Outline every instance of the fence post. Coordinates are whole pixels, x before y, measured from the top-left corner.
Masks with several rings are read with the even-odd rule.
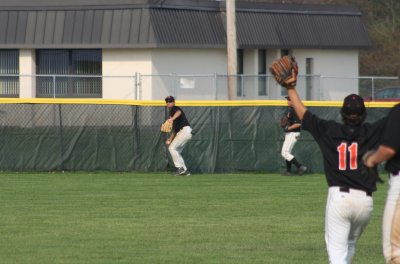
[[[215,71],[214,76],[214,81],[215,95],[215,100],[218,100],[218,95],[217,80],[217,74]]]
[[[56,79],[55,81],[56,77],[55,74],[54,76],[53,74],[53,98],[56,98]]]
[[[61,104],[58,104],[58,108],[59,122],[59,127],[60,145],[60,160],[61,158],[60,164],[60,168],[63,173],[64,171],[64,149],[63,132],[63,125]]]
[[[134,76],[135,80],[134,79],[135,87],[135,98],[136,100],[140,100],[139,98],[140,82],[139,77],[140,79],[140,73],[136,72],[135,73],[135,78]]]
[[[323,75],[319,75],[319,83],[320,81],[319,88],[319,100],[323,100],[324,96],[324,88],[323,90],[324,86],[323,88],[324,79]]]
[[[243,81],[244,77],[243,79],[243,74],[241,75],[237,75],[240,76],[241,90],[241,97],[243,98],[245,96],[244,91],[244,79]]]
[[[176,81],[177,75],[175,73],[171,73],[172,85],[172,92],[174,97],[179,97],[179,95],[177,95],[177,88],[176,90],[177,79]]]
[[[374,83],[375,77],[372,77],[372,92],[371,97],[373,102],[375,100],[374,96],[375,84]]]

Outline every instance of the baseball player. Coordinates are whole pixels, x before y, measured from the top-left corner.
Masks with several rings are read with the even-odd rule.
[[[364,158],[364,162],[366,166],[372,168],[384,161],[388,161],[385,166],[385,168],[389,173],[389,187],[383,217],[383,230],[382,237],[383,253],[387,264],[400,264],[400,150],[400,121],[400,104],[397,104],[389,113],[386,125],[383,134],[381,142],[377,150],[370,155],[368,153]]]
[[[185,145],[192,137],[192,130],[183,110],[179,107],[175,105],[175,99],[172,95],[165,98],[166,105],[169,110],[169,116],[170,116],[168,121],[173,123],[172,133],[171,133],[169,138],[166,140],[166,144],[170,146],[168,148],[172,158],[175,166],[177,170],[174,175],[177,176],[189,176],[190,173],[186,166],[183,158],[181,153]]]
[[[293,106],[302,123],[302,128],[310,132],[320,147],[324,160],[324,169],[329,188],[327,197],[325,227],[325,238],[330,264],[350,264],[354,255],[356,242],[369,222],[373,209],[372,193],[376,190],[376,178],[363,166],[362,155],[370,148],[377,145],[385,122],[384,118],[372,124],[363,123],[366,117],[366,111],[363,100],[359,95],[351,94],[345,98],[341,110],[343,125],[332,120],[325,120],[321,119],[306,109],[300,99],[294,87],[287,90]]]
[[[281,153],[282,157],[285,159],[286,165],[286,171],[282,174],[285,176],[291,176],[291,168],[293,163],[297,167],[297,171],[299,175],[303,175],[303,174],[308,168],[299,163],[291,152],[294,146],[298,140],[300,136],[301,126],[301,122],[296,114],[294,110],[291,106],[291,101],[289,96],[286,96],[287,101],[288,105],[288,109],[285,114],[287,118],[288,122],[284,129],[285,134],[285,138],[284,142],[282,146]]]

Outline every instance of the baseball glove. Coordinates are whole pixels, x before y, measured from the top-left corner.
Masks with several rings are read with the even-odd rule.
[[[280,127],[282,128],[286,128],[289,124],[289,120],[287,116],[286,115],[282,117],[281,118],[280,123]]]
[[[282,86],[288,88],[294,87],[296,86],[298,71],[298,65],[294,58],[290,56],[283,56],[283,57],[279,59],[274,61],[269,69],[270,72],[276,81]]]
[[[170,133],[172,131],[173,123],[171,121],[167,120],[161,125],[161,132]]]

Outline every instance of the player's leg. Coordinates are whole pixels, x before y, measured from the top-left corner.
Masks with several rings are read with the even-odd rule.
[[[400,264],[400,199],[400,176],[396,176],[394,177],[390,177],[389,182],[389,187],[384,211],[382,227],[382,240],[383,252],[386,262],[392,264]]]
[[[328,191],[328,195],[325,216],[326,214],[325,225],[325,240],[330,264],[348,264],[347,260],[348,252],[348,238],[351,226],[350,220],[349,220],[351,213],[351,209],[348,202],[349,198],[347,193],[340,193],[338,187],[330,187]]]
[[[354,215],[349,235],[348,242],[348,250],[347,263],[352,263],[352,260],[355,253],[355,246],[357,241],[361,235],[363,231],[367,226],[370,220],[372,214],[373,208],[373,201],[372,197],[368,196],[362,191],[350,192],[353,199],[353,205]]]
[[[184,165],[183,160],[180,154],[179,148],[180,144],[180,142],[179,137],[181,132],[182,131],[178,132],[173,140],[170,144],[168,148],[169,151],[171,155],[175,167],[179,169],[182,168],[183,168]]]
[[[281,152],[282,157],[286,160],[287,173],[290,174],[291,170],[291,165],[294,164],[297,168],[299,176],[300,175],[301,175],[308,169],[299,162],[297,160],[291,153],[294,147],[300,136],[300,132],[291,132],[285,134],[285,139]]]
[[[191,128],[189,127],[185,127],[180,131],[178,132],[174,139],[171,143],[169,147],[169,150],[173,159],[175,167],[179,168],[183,168],[184,171],[188,170],[187,169],[183,158],[181,154],[182,151],[185,145],[191,138],[192,137],[191,132]]]
[[[286,173],[289,174],[291,173],[291,161],[285,160],[286,168]]]
[[[291,152],[297,140],[295,134],[296,133],[291,132],[289,133],[285,133],[285,138],[281,151],[281,155],[285,160],[290,161],[295,157],[291,154]]]
[[[291,153],[292,150],[297,140],[296,141],[295,133],[291,132],[292,133],[285,133],[285,138],[284,142],[282,146],[281,152],[281,156],[285,159],[286,165],[286,170],[285,175],[290,175],[291,173],[291,167],[292,161],[294,158],[294,157]]]

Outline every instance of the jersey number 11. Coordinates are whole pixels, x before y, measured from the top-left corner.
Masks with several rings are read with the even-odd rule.
[[[346,170],[347,168],[347,150],[349,153],[349,161],[350,169],[352,170],[356,170],[358,166],[357,165],[358,144],[354,142],[349,146],[347,146],[347,143],[342,142],[337,148],[337,149],[339,156],[339,170]]]

